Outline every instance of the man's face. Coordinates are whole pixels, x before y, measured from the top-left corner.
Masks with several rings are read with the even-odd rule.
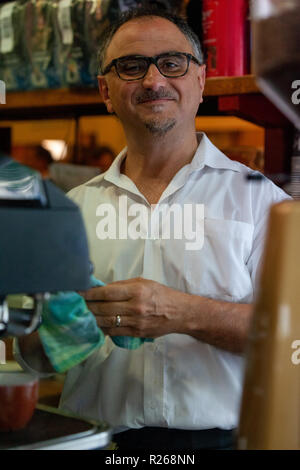
[[[103,77],[98,77],[100,91],[109,112],[115,112],[123,124],[125,131],[139,130],[146,127],[152,134],[163,135],[178,125],[194,125],[194,121],[199,105],[202,101],[202,96],[205,78],[205,66],[199,66],[191,61],[187,74],[177,78],[167,78],[162,75],[154,64],[151,64],[145,77],[139,80],[126,82],[119,78],[114,67]],[[182,32],[172,23],[164,18],[154,17],[132,20],[122,26],[115,34],[107,50],[105,65],[109,64],[113,59],[124,56],[133,55],[155,56],[159,54],[172,51],[183,52],[194,54],[191,44]]]

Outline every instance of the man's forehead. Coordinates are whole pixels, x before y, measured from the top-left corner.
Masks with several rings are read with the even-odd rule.
[[[120,27],[113,37],[108,47],[106,56],[108,60],[121,56],[131,54],[143,54],[148,55],[147,50],[153,49],[153,54],[159,53],[159,47],[163,50],[177,50],[193,53],[192,46],[186,37],[176,25],[167,19],[159,17],[143,17],[128,21]]]

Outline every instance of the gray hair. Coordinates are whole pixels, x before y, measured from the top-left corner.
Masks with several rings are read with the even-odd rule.
[[[180,31],[186,36],[191,45],[196,58],[203,64],[204,62],[204,58],[202,48],[198,37],[190,27],[184,18],[172,14],[163,10],[155,8],[134,8],[120,14],[117,20],[109,25],[103,32],[100,38],[100,44],[98,52],[99,68],[100,75],[103,72],[107,49],[114,35],[123,24],[135,19],[147,17],[160,17],[168,20],[177,26]]]

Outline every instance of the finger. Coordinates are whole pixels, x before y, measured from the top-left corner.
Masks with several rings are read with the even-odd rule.
[[[120,328],[101,328],[104,334],[112,337],[115,336],[124,336],[135,337],[139,337],[138,333],[134,330],[130,328],[124,327],[125,328],[118,327]]]
[[[103,317],[98,316],[96,317],[97,325],[102,329],[107,329],[114,330],[116,336],[117,335],[121,335],[123,328],[130,329],[131,334],[134,330],[136,334],[136,330],[137,331],[135,323],[131,317],[121,316],[120,314],[120,326],[116,326],[117,324],[117,315],[107,316]]]
[[[137,332],[136,332],[130,328],[125,328],[127,327],[121,328],[115,328],[101,327],[102,332],[106,335],[111,336],[125,336],[138,337],[138,336]]]
[[[128,300],[135,296],[137,289],[144,283],[149,281],[142,278],[134,278],[126,280],[115,281],[104,286],[99,287],[95,287],[88,290],[80,293],[86,300],[92,300],[115,301],[119,301]]]
[[[92,288],[87,291],[80,293],[85,300],[90,301],[124,301],[129,300],[132,296],[131,292],[128,291],[128,285],[121,284],[117,285],[113,284],[109,284],[105,286],[97,287]]]
[[[102,317],[96,317],[97,324],[103,331],[107,329],[111,329],[116,328],[116,315],[112,316]],[[119,326],[118,328],[120,328]]]
[[[134,315],[134,312],[129,303],[130,302],[108,302],[98,301],[100,302],[88,301],[86,299],[87,308],[96,316],[104,317],[107,316],[116,316],[117,314],[124,315]]]
[[[93,294],[89,291],[94,291],[100,287],[105,287],[118,284],[127,284],[131,283],[133,279],[127,279],[129,280],[114,281],[104,286],[95,286],[91,288],[84,290],[78,290],[77,293],[83,297],[87,295],[88,292],[90,296],[91,295]],[[140,278],[135,278],[138,279]]]

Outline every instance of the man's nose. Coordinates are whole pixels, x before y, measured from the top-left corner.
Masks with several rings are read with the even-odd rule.
[[[155,64],[150,64],[150,65],[145,76],[142,81],[144,87],[153,89],[160,88],[166,81],[166,77],[163,76],[158,69]]]

